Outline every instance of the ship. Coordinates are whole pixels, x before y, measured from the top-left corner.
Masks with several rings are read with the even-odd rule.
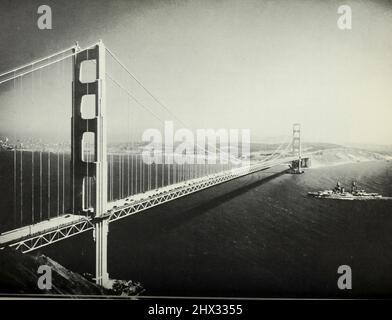
[[[346,191],[339,181],[338,181],[335,187],[331,190],[327,190],[312,192],[308,192],[308,195],[317,198],[324,199],[347,200],[369,200],[380,199],[384,197],[377,193],[369,193],[362,189],[359,189],[355,181],[352,182],[351,189],[350,191]]]

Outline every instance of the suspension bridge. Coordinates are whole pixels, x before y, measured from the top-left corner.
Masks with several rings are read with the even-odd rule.
[[[167,118],[175,120],[177,125],[186,128],[190,127],[175,114],[143,84],[103,42],[99,42],[82,49],[76,44],[71,47],[11,70],[0,75],[0,94],[3,120],[0,133],[7,136],[0,152],[2,183],[9,195],[2,198],[1,213],[2,219],[0,248],[10,247],[26,253],[93,229],[96,248],[96,283],[105,287],[109,280],[107,268],[107,245],[109,224],[115,221],[208,188],[260,171],[276,166],[289,165],[292,173],[303,173],[302,169],[310,166],[310,155],[302,152],[300,124],[294,124],[291,138],[264,152],[233,152],[220,141],[219,145],[212,145],[208,141],[178,152],[164,144],[156,146],[141,140],[142,133],[147,128],[163,128]],[[145,152],[159,157],[161,161],[145,161]],[[46,114],[45,119],[34,121],[36,112]],[[172,161],[179,156],[181,161]]]

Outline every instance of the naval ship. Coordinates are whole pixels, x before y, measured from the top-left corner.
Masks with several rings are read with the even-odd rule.
[[[314,192],[308,192],[308,195],[317,198],[325,199],[348,200],[368,200],[379,199],[383,198],[381,194],[375,193],[368,193],[364,190],[358,188],[356,182],[352,182],[351,191],[345,191],[345,188],[341,186],[340,182],[338,182],[334,189],[330,190],[326,190]]]

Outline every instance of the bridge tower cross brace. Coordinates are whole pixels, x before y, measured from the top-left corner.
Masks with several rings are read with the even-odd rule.
[[[84,214],[93,214],[94,230],[94,237],[96,245],[96,283],[104,287],[108,283],[109,277],[107,270],[107,250],[108,220],[104,217],[107,210],[107,145],[105,116],[106,108],[105,75],[105,46],[101,40],[94,47],[81,51],[78,47],[74,49],[73,66],[72,101],[71,136],[71,187],[72,207],[73,213]],[[82,112],[83,97],[93,94],[95,102],[95,113],[94,117],[87,119],[83,117]],[[94,81],[86,83],[81,81],[82,64],[89,61],[94,61],[96,78]],[[86,133],[93,133],[94,137],[94,153],[92,157],[92,161],[84,158],[83,140]],[[86,199],[87,183],[88,178],[93,187],[92,208]]]

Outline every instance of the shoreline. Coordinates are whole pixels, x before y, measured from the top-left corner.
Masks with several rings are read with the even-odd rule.
[[[316,163],[314,166],[313,162],[313,160],[309,169],[314,169],[330,167],[334,167],[343,165],[354,164],[358,164],[372,162],[388,162],[391,160],[387,159],[370,159],[372,160],[354,161],[346,161],[335,163],[330,164],[320,163]]]

